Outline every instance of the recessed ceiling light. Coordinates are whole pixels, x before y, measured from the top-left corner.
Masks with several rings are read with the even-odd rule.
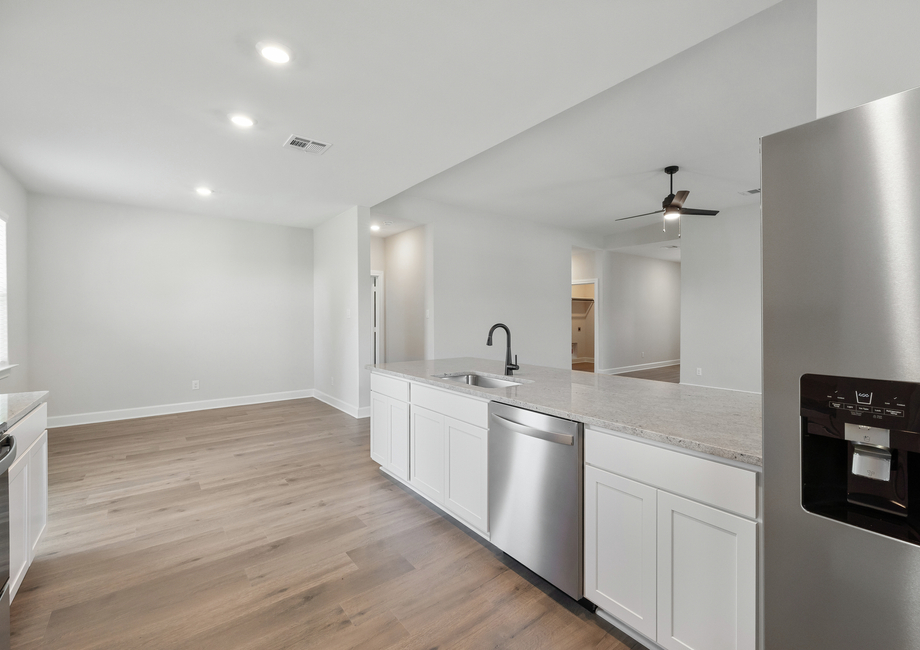
[[[283,64],[288,63],[291,58],[290,52],[285,48],[277,44],[271,43],[259,43],[257,47],[261,55],[266,59],[274,63]]]
[[[201,196],[208,196],[212,194],[212,190],[209,188],[205,187],[201,186],[203,187],[198,187],[196,188],[196,192]]]
[[[378,231],[380,230],[380,226],[376,224],[374,224],[370,226],[370,229],[373,231]]]
[[[241,128],[248,128],[252,127],[256,123],[253,119],[245,115],[241,114],[233,114],[229,116],[232,123]]]

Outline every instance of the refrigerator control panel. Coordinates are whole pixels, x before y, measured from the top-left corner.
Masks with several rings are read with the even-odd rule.
[[[846,423],[920,433],[920,384],[897,381],[810,374],[804,374],[800,381],[801,415],[813,420],[824,420],[833,425],[833,429],[843,433]]]

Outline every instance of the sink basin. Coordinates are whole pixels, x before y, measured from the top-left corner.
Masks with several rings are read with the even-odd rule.
[[[455,373],[443,375],[435,375],[436,378],[487,388],[500,388],[520,385],[524,382],[519,382],[515,381],[486,376],[471,372],[464,372],[462,373]]]

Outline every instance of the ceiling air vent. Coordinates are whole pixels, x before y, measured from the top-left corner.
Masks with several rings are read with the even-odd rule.
[[[754,188],[756,189],[751,189],[746,191],[742,191],[738,193],[744,196],[755,195],[756,195],[761,193],[761,189],[759,188]]]
[[[317,155],[322,154],[333,145],[295,135],[291,135],[283,146],[286,148],[290,148]]]

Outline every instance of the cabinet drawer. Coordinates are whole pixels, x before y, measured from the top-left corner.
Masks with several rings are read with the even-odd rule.
[[[47,427],[47,403],[42,403],[21,420],[9,429],[8,433],[15,437],[18,454],[22,455],[33,445]]]
[[[419,384],[413,384],[412,391],[412,404],[434,411],[448,417],[465,422],[484,429],[488,428],[488,401]]]
[[[585,433],[585,463],[640,482],[753,519],[757,518],[757,476],[756,472],[666,449],[589,427]]]
[[[370,378],[371,382],[371,391],[373,391],[400,401],[409,402],[409,382],[407,381],[374,373],[372,373]]]

